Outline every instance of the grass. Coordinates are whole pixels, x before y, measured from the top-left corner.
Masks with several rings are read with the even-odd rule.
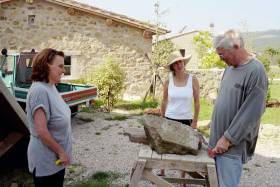
[[[123,115],[117,115],[113,116],[105,118],[105,120],[110,121],[114,120],[119,121],[123,121],[127,119],[128,119],[128,117]]]
[[[208,138],[210,134],[210,128],[207,126],[198,126],[198,131],[204,135],[204,136]]]
[[[278,84],[275,82],[274,81],[271,85],[271,100],[276,100],[280,101],[280,82],[278,82]]]
[[[126,101],[122,100],[120,101],[116,104],[114,108],[128,110],[135,110],[139,109],[143,110],[147,108],[157,108],[159,105],[160,104],[156,101],[147,101],[144,103],[143,104],[142,100],[132,101]]]
[[[262,117],[261,122],[263,124],[269,124],[280,125],[280,108],[266,108],[266,110]]]
[[[262,117],[261,122],[263,124],[269,124],[280,125],[280,108],[266,108],[266,110]],[[205,99],[201,99],[201,104],[200,109],[199,120],[209,120],[211,119],[211,115],[213,110],[213,106],[210,102]]]
[[[213,104],[211,102],[204,98],[201,98],[200,101],[200,107],[199,120],[210,120],[211,118],[212,113],[213,109]]]
[[[2,187],[11,186],[12,183],[17,183],[19,187],[20,186],[29,187],[34,187],[33,179],[31,174],[26,170],[22,169],[17,169],[13,170],[9,169],[10,170],[4,170],[0,171],[0,186]]]
[[[85,182],[81,182],[77,183],[71,187],[111,187],[113,182],[114,181],[121,177],[121,174],[113,172],[98,172],[96,173],[86,181]]]

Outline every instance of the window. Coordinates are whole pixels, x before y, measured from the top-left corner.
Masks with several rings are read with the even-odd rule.
[[[29,68],[29,67],[32,68],[32,60],[34,59],[30,58],[26,58],[25,62],[26,60],[26,67]]]
[[[64,75],[66,76],[70,76],[71,74],[71,56],[65,56],[64,61],[64,65],[65,71]]]
[[[28,25],[34,25],[35,23],[35,15],[28,15]]]

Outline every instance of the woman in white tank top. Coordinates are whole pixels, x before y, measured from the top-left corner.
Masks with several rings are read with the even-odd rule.
[[[200,107],[199,94],[199,83],[196,77],[190,74],[185,71],[185,65],[190,61],[191,55],[183,57],[179,51],[176,51],[170,54],[169,59],[168,58],[169,63],[167,67],[171,72],[169,75],[169,79],[164,83],[163,90],[163,98],[161,108],[161,116],[169,119],[177,121],[190,126],[195,129],[197,128],[197,124]],[[192,107],[193,109],[192,103],[194,100],[194,115],[192,112]],[[161,174],[164,175],[164,171],[162,169]]]

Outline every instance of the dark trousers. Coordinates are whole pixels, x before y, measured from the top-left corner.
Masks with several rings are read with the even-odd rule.
[[[39,177],[37,176],[35,176],[36,168],[33,172],[33,178],[35,186],[36,187],[63,187],[64,177],[65,173],[65,169],[62,170],[52,175]]]
[[[166,119],[167,119],[179,122],[186,125],[190,126],[192,122],[192,119],[188,119],[182,120],[178,119],[174,119],[166,117]]]

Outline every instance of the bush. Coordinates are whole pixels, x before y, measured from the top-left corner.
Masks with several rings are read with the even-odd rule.
[[[110,112],[111,109],[118,100],[121,92],[124,87],[125,76],[125,72],[120,67],[118,63],[112,58],[107,58],[104,64],[98,68],[96,70],[93,77],[93,81],[96,85],[98,89],[99,98],[104,101],[105,105]]]

